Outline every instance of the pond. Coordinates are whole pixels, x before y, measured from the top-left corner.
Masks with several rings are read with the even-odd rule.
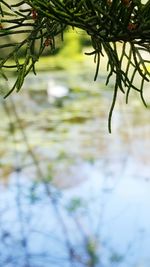
[[[40,72],[36,78],[31,74],[27,79],[22,90],[19,94],[14,94],[6,100],[1,99],[0,113],[2,118],[0,124],[1,129],[0,146],[1,164],[0,198],[0,266],[7,267],[81,267],[113,267],[150,267],[150,218],[149,214],[150,192],[150,138],[149,109],[145,109],[136,95],[131,96],[130,103],[125,105],[124,97],[119,96],[112,119],[112,134],[108,133],[107,124],[108,114],[111,102],[113,85],[107,88],[104,84],[105,74],[101,74],[97,82],[92,82],[93,73],[78,65],[74,71],[66,72],[67,71]],[[49,85],[56,90],[48,90]]]

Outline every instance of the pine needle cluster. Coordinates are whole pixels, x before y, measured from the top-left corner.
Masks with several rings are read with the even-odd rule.
[[[12,68],[17,71],[17,78],[11,90],[5,97],[7,97],[14,89],[18,92],[21,88],[25,78],[31,70],[35,73],[36,63],[46,47],[48,46],[52,49],[55,49],[55,39],[57,35],[61,35],[63,39],[63,33],[67,26],[76,27],[85,31],[91,37],[91,44],[93,48],[92,52],[86,54],[93,56],[96,63],[96,70],[94,80],[96,80],[100,67],[101,59],[105,54],[107,57],[107,68],[108,74],[106,84],[108,84],[111,76],[115,76],[114,95],[109,114],[109,130],[111,133],[111,118],[119,89],[126,95],[126,102],[128,102],[129,93],[132,90],[138,91],[145,106],[146,105],[143,94],[144,82],[149,81],[150,75],[147,66],[150,62],[150,58],[143,56],[149,54],[150,50],[150,0],[145,5],[139,0],[24,0],[26,1],[17,0],[15,4],[8,4],[8,0],[0,0],[0,74],[6,79],[5,69]],[[19,53],[22,48],[25,55],[24,62],[19,60]],[[122,43],[122,50],[118,52],[117,42]],[[136,86],[135,79],[139,74],[139,86]],[[3,57],[3,50],[8,50],[7,56]],[[15,36],[16,41],[12,41],[11,36]],[[15,63],[10,65],[10,59]],[[37,49],[37,42],[38,44],[38,52]]]

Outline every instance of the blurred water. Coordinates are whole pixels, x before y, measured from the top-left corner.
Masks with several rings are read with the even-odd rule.
[[[3,118],[1,125],[1,141],[0,145],[1,163],[0,226],[0,266],[7,267],[51,267],[85,266],[108,267],[113,266],[126,267],[130,266],[137,267],[149,267],[150,263],[149,253],[150,241],[149,213],[150,193],[150,137],[149,110],[144,109],[135,96],[131,97],[131,101],[127,107],[124,103],[124,99],[120,95],[114,113],[112,123],[113,134],[108,134],[107,125],[107,120],[111,99],[111,91],[104,89],[103,77],[95,84],[88,81],[86,73],[77,73],[71,78],[62,72],[54,72],[53,76],[46,73],[39,75],[36,83],[32,76],[27,80],[21,95],[14,95],[6,102],[2,104],[0,113]],[[46,87],[48,82],[52,77],[58,85],[68,86],[68,95],[54,103],[49,103],[47,99]]]

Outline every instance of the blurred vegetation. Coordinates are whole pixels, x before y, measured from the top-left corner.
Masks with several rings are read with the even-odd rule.
[[[75,56],[82,52],[81,40],[81,36],[78,34],[74,34],[74,32],[73,31],[69,31],[65,33],[65,38],[63,44],[63,46],[60,52],[61,56],[66,57],[69,55],[73,59],[77,57]]]

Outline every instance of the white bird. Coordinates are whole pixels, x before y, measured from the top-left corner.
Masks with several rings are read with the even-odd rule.
[[[69,90],[66,86],[61,84],[57,84],[55,80],[51,79],[48,82],[47,89],[48,101],[51,103],[55,102],[56,100],[60,100],[64,97],[68,95],[69,91]]]

